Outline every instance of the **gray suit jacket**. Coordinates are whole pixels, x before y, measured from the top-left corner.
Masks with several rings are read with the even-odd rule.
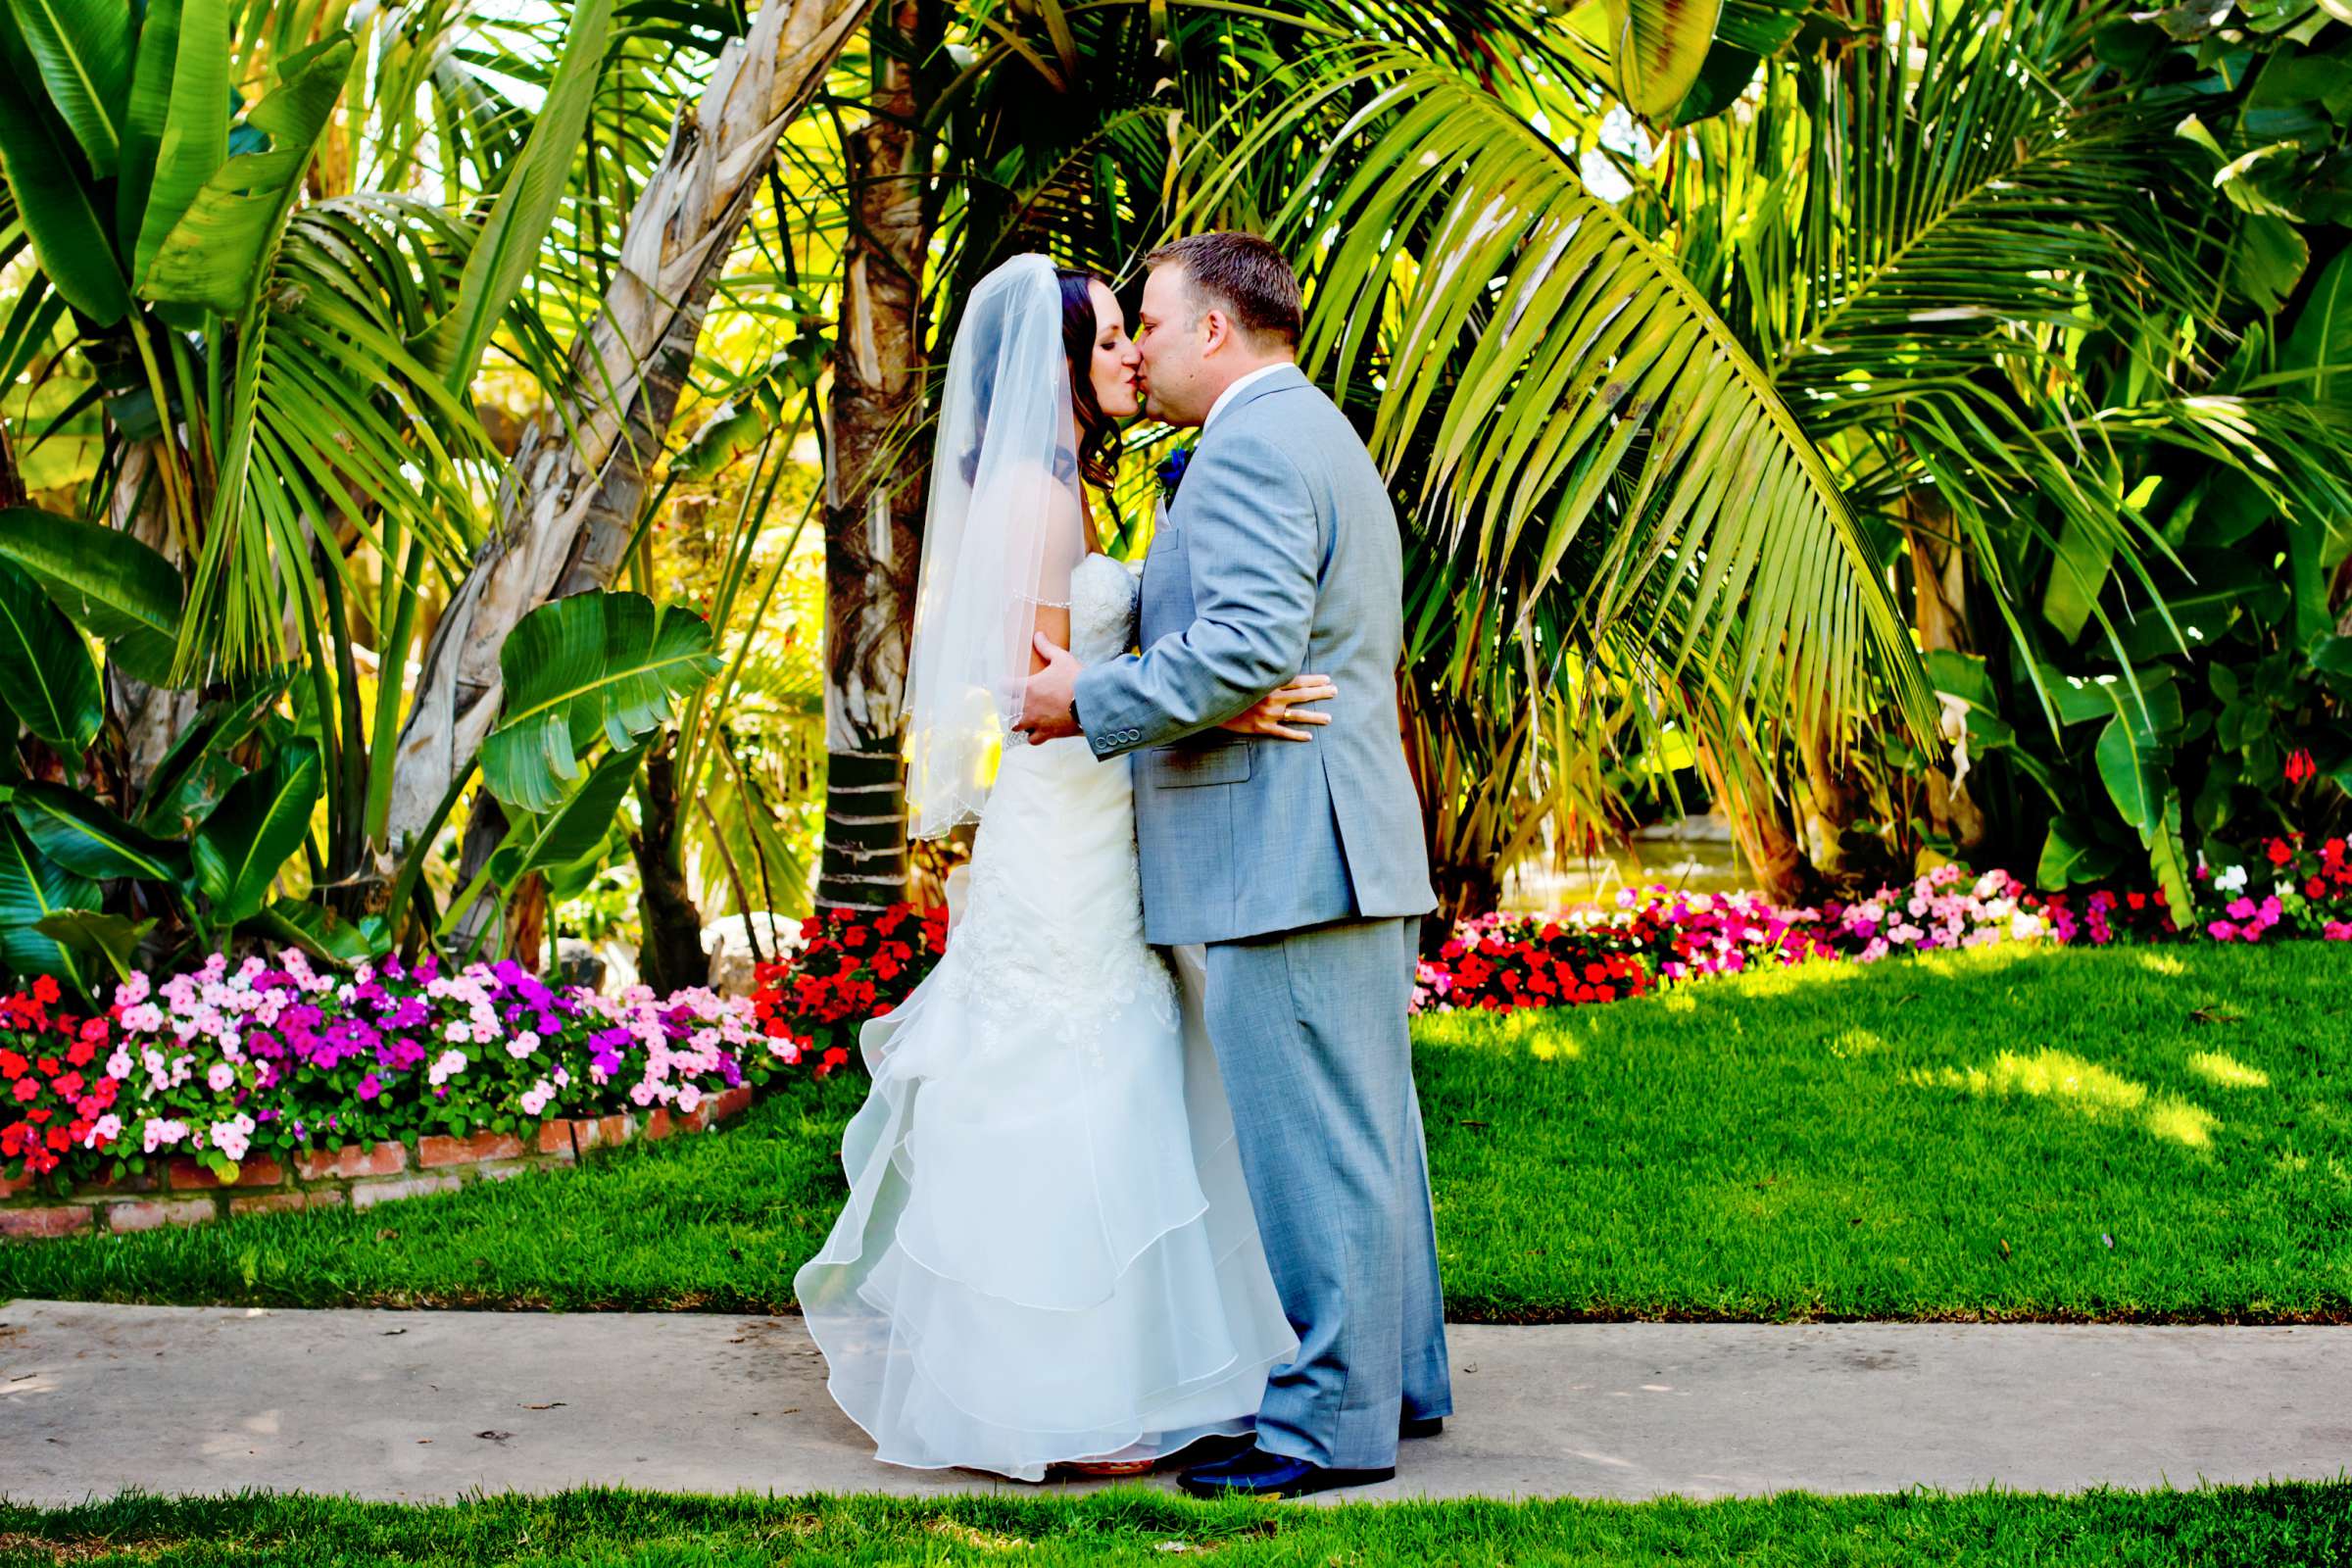
[[[1216,943],[1352,917],[1419,915],[1434,908],[1419,805],[1399,737],[1396,674],[1401,652],[1401,544],[1393,507],[1380,475],[1344,414],[1293,367],[1246,387],[1203,432],[1146,560],[1141,588],[1141,653],[1084,669],[1077,684],[1077,715],[1098,758],[1132,752],[1147,939],[1154,944]],[[1216,727],[1299,672],[1329,673],[1339,693],[1309,743],[1241,736]]]

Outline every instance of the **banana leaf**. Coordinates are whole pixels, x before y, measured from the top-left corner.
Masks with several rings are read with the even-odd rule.
[[[323,765],[316,744],[289,745],[277,755],[270,767],[254,771],[236,785],[207,818],[190,843],[196,883],[212,904],[215,920],[224,924],[247,919],[260,911],[281,867],[297,853],[310,830],[312,812],[320,795]]]
[[[27,507],[0,509],[0,561],[12,562],[38,582],[53,603],[88,634],[107,641],[109,660],[147,684],[167,684],[180,617],[182,581],[177,571],[155,550],[119,529]]]
[[[76,761],[95,738],[104,716],[103,696],[95,664],[81,636],[27,573],[0,560],[0,689],[8,705],[33,733]]]
[[[95,907],[100,901],[97,884],[68,871],[38,854],[12,816],[0,817],[0,961],[18,975],[51,973],[86,991],[82,966],[76,963],[72,948],[36,928],[42,920],[65,909]]]
[[[71,872],[100,880],[122,878],[176,884],[186,880],[190,867],[185,848],[156,840],[127,823],[80,792],[51,783],[33,782],[15,786],[8,807],[20,826],[42,854]]]
[[[32,929],[70,949],[102,957],[121,979],[127,981],[139,945],[158,922],[154,916],[134,922],[125,915],[85,908],[71,908],[44,916]]]
[[[507,709],[480,748],[484,782],[506,807],[528,813],[550,810],[567,796],[581,771],[577,760],[601,735],[618,750],[632,750],[655,728],[672,717],[683,698],[704,685],[720,667],[709,622],[681,605],[657,608],[644,595],[589,592],[542,605],[518,621],[500,652]]]
[[[132,9],[124,0],[13,0],[11,8],[51,102],[82,149],[94,173],[102,180],[117,173],[133,64]]]
[[[231,53],[226,0],[153,0],[142,35],[131,109],[132,140],[126,144],[124,170],[118,197],[118,232],[132,280],[143,278],[165,240],[228,156]],[[152,129],[152,148],[144,141]]]
[[[233,156],[212,172],[183,215],[165,235],[139,281],[139,293],[153,301],[201,307],[224,317],[238,317],[253,300],[349,73],[355,46],[349,34],[337,34],[287,57],[280,67],[278,85],[250,112],[249,122],[271,137],[269,149]]]
[[[123,318],[131,304],[119,262],[53,110],[9,61],[0,61],[0,171],[42,271],[59,294],[98,327],[110,326]],[[5,29],[6,8],[0,8],[0,29]]]

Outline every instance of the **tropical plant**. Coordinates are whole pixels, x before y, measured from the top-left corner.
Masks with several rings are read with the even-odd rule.
[[[270,887],[289,858],[306,861],[313,939],[332,912],[387,941],[462,791],[497,701],[444,646],[494,662],[517,619],[556,591],[602,585],[641,527],[642,471],[659,448],[710,289],[778,132],[822,79],[858,9],[842,0],[767,7],[747,55],[739,13],[615,18],[612,0],[579,0],[549,20],[470,20],[445,3],[349,14],[331,0],[238,9],[202,0],[67,0],[1,16],[0,219],[22,287],[0,326],[6,380],[90,378],[29,440],[21,425],[0,453],[0,499],[20,499],[44,439],[95,426],[96,462],[0,520],[0,592],[42,677],[17,689],[38,721],[19,757],[47,789],[81,793],[87,820],[104,824],[178,809],[191,846],[205,843],[202,810],[241,802],[235,769],[292,768],[256,737],[293,723],[315,752],[313,766],[288,771],[270,820],[278,859],[239,864]],[[163,900],[120,878],[88,887],[27,846],[24,895],[5,911],[11,958],[44,952],[28,924],[91,903],[58,940],[111,956],[257,918],[243,879]],[[493,340],[542,381],[558,416],[508,472],[496,549],[483,552],[484,497],[500,464],[470,391]],[[190,723],[273,677],[285,710],[190,763]],[[483,790],[470,816],[484,852],[537,845],[499,862],[530,892],[550,850]],[[675,86],[696,85],[725,54],[696,131],[660,141]],[[291,808],[304,778],[325,809],[318,838]],[[600,505],[549,514],[537,481]],[[637,194],[634,231],[610,223],[614,189]],[[565,809],[541,782],[525,809],[538,825]],[[409,649],[427,633],[423,681],[408,691]],[[586,321],[567,363],[553,333]],[[626,791],[601,763],[581,782]],[[542,242],[558,228],[579,241],[561,254]],[[461,710],[476,728],[446,736]]]
[[[2332,758],[2332,718],[2311,663],[2331,621],[2329,579],[2346,554],[2352,431],[2319,395],[2335,361],[2328,278],[2304,281],[2314,304],[2281,314],[2301,275],[2271,263],[2270,216],[2216,201],[2181,138],[2244,140],[2249,124],[2301,138],[2268,146],[2314,217],[2341,175],[2343,100],[2330,120],[2317,90],[2352,62],[2344,27],[2261,53],[2245,33],[2182,44],[2119,7],[2028,9],[1989,26],[1979,10],[1886,7],[1860,14],[1856,41],[1768,70],[1751,113],[1697,127],[1659,160],[1658,213],[1683,260],[1755,350],[1866,518],[1881,553],[1910,568],[1899,581],[1945,707],[1947,750],[1863,734],[1863,768],[1831,771],[1800,725],[1764,738],[1793,778],[1791,806],[1827,854],[1860,839],[1898,863],[1918,850],[2079,877],[2134,863],[2180,901],[2196,841],[2226,827],[2234,789],[2253,784],[2285,805],[2284,777],[2241,721],[2219,727],[2200,671],[2249,649],[2305,669],[2300,736]]]

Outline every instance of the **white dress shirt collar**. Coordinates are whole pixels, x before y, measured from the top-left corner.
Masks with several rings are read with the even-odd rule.
[[[1244,389],[1280,370],[1293,368],[1293,362],[1280,362],[1250,371],[1229,384],[1214,402],[1201,423],[1201,433],[1205,435],[1206,430],[1222,411],[1230,405]]]

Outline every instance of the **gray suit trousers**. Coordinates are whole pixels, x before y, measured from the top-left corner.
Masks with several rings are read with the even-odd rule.
[[[1295,1359],[1272,1369],[1257,1425],[1260,1447],[1326,1466],[1362,1470],[1394,1465],[1400,1418],[1450,1414],[1450,1390],[1427,1162],[1406,1022],[1414,966],[1417,918],[1355,918],[1206,946],[1206,1021],[1231,1098],[1240,1152],[1278,1294],[1302,1344]]]

